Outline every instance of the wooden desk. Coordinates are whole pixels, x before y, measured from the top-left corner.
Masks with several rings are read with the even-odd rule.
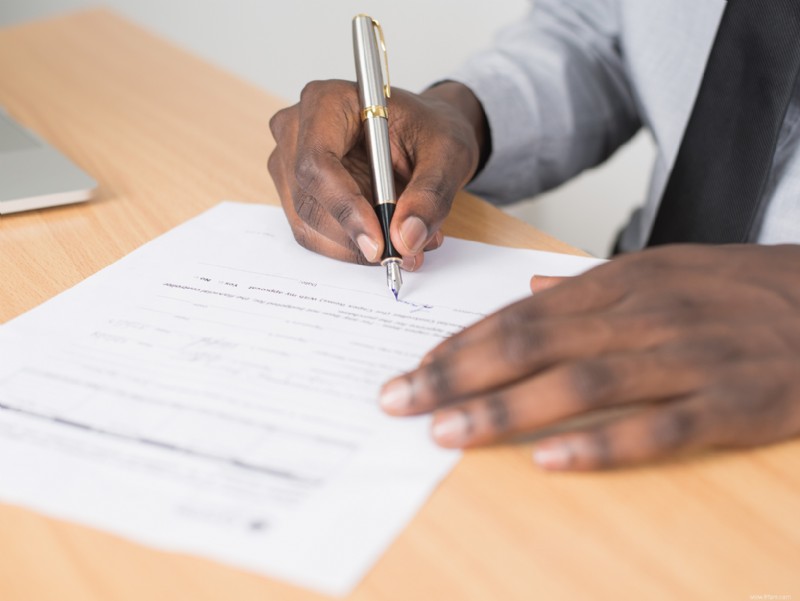
[[[525,444],[469,452],[351,597],[355,600],[680,599],[748,599],[761,593],[800,596],[800,443],[606,474],[548,475],[533,468]],[[0,102],[17,118],[46,137],[101,182],[97,199],[88,204],[0,217],[0,322],[6,321],[75,284],[149,240],[223,199],[277,203],[277,196],[264,166],[272,144],[266,123],[283,102],[183,52],[105,11],[82,13],[0,31]],[[26,510],[4,505],[0,507],[0,598],[4,601],[231,600],[316,599],[312,593],[200,559],[154,551],[103,533],[43,517]],[[568,251],[569,247],[467,195],[461,195],[445,230],[449,234],[495,243]]]

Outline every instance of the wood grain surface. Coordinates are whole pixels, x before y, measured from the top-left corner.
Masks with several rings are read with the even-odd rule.
[[[633,599],[750,599],[760,595],[786,595],[800,601],[800,443],[794,442],[756,451],[708,455],[632,470],[596,474],[548,475],[532,467],[529,442],[470,451],[351,596],[352,600],[399,601],[424,600]],[[224,199],[277,204],[277,196],[264,165],[273,144],[267,120],[284,102],[184,52],[111,13],[101,10],[80,13],[0,30],[0,102],[17,119],[49,140],[100,182],[96,199],[86,204],[0,217],[0,324],[74,285],[137,247]],[[102,532],[44,517],[22,508],[0,504],[0,601],[312,600],[322,598],[304,590],[201,559],[152,550]],[[569,252],[578,252],[470,195],[461,194],[444,230],[450,235],[499,244]],[[282,68],[280,61],[265,57],[265,69]]]

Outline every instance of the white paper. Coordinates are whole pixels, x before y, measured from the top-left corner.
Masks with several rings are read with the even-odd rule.
[[[381,382],[413,366],[436,342],[527,292],[530,274],[573,274],[596,264],[597,260],[502,248],[451,239],[429,256],[421,273],[407,274],[399,303],[387,291],[382,270],[331,261],[298,247],[279,208],[225,202],[150,243],[68,291],[0,328],[0,499],[125,536],[156,547],[204,556],[335,595],[348,594],[460,457],[431,444],[428,418],[391,419],[380,412],[375,401]]]

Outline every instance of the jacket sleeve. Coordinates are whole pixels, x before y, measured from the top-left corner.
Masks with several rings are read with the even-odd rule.
[[[475,56],[447,78],[463,83],[471,88],[483,105],[491,131],[492,152],[485,167],[469,186],[470,190],[496,203],[508,203],[546,190],[603,161],[638,130],[641,124],[625,65],[620,41],[618,0],[536,0],[534,6],[523,20],[500,31],[493,48]]]

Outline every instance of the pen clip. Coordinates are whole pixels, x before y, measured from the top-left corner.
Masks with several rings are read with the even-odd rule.
[[[375,18],[370,17],[373,24],[373,28],[377,31],[379,41],[383,56],[383,60],[386,79],[383,89],[386,99],[390,98],[391,95],[390,78],[389,74],[388,57],[383,30],[379,22]]]

